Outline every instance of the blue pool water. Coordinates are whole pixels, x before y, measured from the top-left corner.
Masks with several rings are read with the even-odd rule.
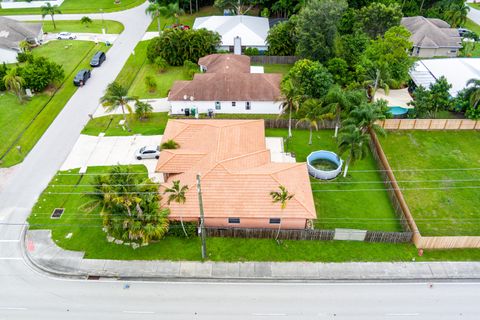
[[[403,115],[407,113],[408,111],[408,109],[398,106],[391,106],[390,105],[389,110],[392,115]]]

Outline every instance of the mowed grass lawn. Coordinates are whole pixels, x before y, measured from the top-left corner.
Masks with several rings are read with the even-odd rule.
[[[264,65],[257,64],[253,64],[256,66],[263,66],[264,68],[264,73],[279,73],[284,75],[288,73],[288,72],[293,66],[293,64],[262,64]]]
[[[102,230],[102,222],[98,211],[86,212],[79,208],[90,199],[83,193],[91,191],[90,185],[94,174],[108,173],[109,167],[90,167],[85,175],[78,175],[78,169],[59,172],[52,180],[47,188],[39,198],[28,221],[31,229],[50,229],[54,240],[60,247],[71,250],[84,251],[86,258],[97,259],[150,260],[160,259],[201,261],[200,242],[199,238],[188,239],[169,236],[156,243],[135,250],[128,246],[109,243],[106,239],[106,235]],[[417,261],[438,260],[480,260],[480,250],[458,250],[426,251],[422,257],[418,257],[415,247],[411,244],[394,244],[336,241],[283,241],[281,245],[271,239],[207,238],[208,259],[215,261],[313,261],[334,262],[357,261],[410,261],[415,257]],[[51,214],[54,208],[66,208],[60,219],[50,219]],[[135,171],[141,174],[147,174],[144,166],[134,166]],[[67,237],[71,232],[71,238]]]
[[[414,217],[421,234],[425,236],[480,236],[480,131],[398,131],[389,133],[386,137],[381,139],[382,145],[401,188],[408,205]]]
[[[335,180],[325,182],[311,178],[311,183],[317,214],[317,220],[314,228],[323,229],[348,228],[378,231],[401,231],[401,227],[396,217],[380,175],[376,172],[377,168],[375,161],[370,152],[366,158],[355,163],[350,169],[346,178],[339,176]],[[333,130],[320,130],[314,132],[312,145],[308,145],[309,130],[294,130],[292,139],[285,143],[286,151],[295,153],[297,162],[304,162],[311,152],[319,150],[325,150],[337,152],[337,145]],[[287,129],[266,129],[266,136],[274,136],[287,137]],[[371,188],[375,190],[365,190]]]
[[[54,29],[52,21],[47,18],[43,21],[43,31],[50,33],[68,32],[77,33],[102,33],[102,29],[106,27],[106,33],[113,34],[119,34],[123,32],[124,28],[123,24],[119,22],[111,20],[104,20],[104,24],[101,20],[92,20],[92,23],[87,25],[82,23],[78,20],[63,20],[55,21],[56,29]]]
[[[72,82],[76,72],[81,68],[88,67],[89,61],[91,57],[97,49],[106,49],[103,44],[96,45],[92,42],[82,41],[52,41],[32,51],[34,55],[45,56],[62,65],[65,71],[65,81],[54,95],[48,92],[42,93],[37,93],[31,100],[21,104],[18,101],[11,93],[2,93],[0,96],[0,125],[2,129],[0,132],[0,155],[4,154],[14,142],[14,146],[21,146],[21,153],[14,147],[2,160],[1,166],[7,167],[13,165],[22,161],[25,156],[43,134],[76,90]]]
[[[219,9],[211,6],[200,7],[198,12],[192,14],[192,15],[188,14],[188,9],[185,14],[178,17],[178,24],[188,25],[191,29],[192,28],[196,17],[215,15],[222,15],[222,13]],[[173,17],[168,18],[160,17],[160,25],[162,30],[167,26],[172,25],[176,23],[176,19]],[[153,19],[147,30],[148,31],[158,31],[158,24],[157,19]]]
[[[144,0],[121,0],[120,4],[115,4],[113,0],[65,0],[59,8],[64,14],[71,13],[91,13],[106,12],[112,12],[117,11],[124,10],[135,7],[146,1]],[[0,9],[0,15],[8,15],[31,14],[41,14],[40,8],[24,8],[22,9]]]

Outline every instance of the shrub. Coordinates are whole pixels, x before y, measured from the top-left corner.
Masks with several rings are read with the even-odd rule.
[[[157,88],[157,83],[154,77],[149,75],[145,77],[145,84],[150,92],[155,92]]]
[[[156,68],[157,68],[158,72],[162,73],[165,72],[168,66],[168,65],[167,61],[163,58],[161,57],[157,57],[156,59],[155,57],[154,64]]]
[[[49,85],[59,81],[63,80],[65,75],[62,66],[52,61],[45,57],[33,57],[32,61],[28,61],[26,65],[22,67],[20,71],[20,75],[24,78],[25,82],[25,87],[30,88],[38,92],[42,91]]]
[[[5,82],[3,80],[6,74],[7,74],[8,68],[4,62],[0,67],[0,91],[5,91],[6,89]]]
[[[19,52],[17,56],[17,60],[19,63],[23,63],[29,61],[30,63],[33,59],[33,55],[31,53],[27,52]]]
[[[174,221],[170,221],[170,225],[169,230],[167,235],[177,237],[181,237],[185,238],[185,234],[182,228],[181,223],[181,222],[176,220]],[[194,222],[183,222],[184,227],[187,234],[189,238],[192,238],[197,236],[197,224]]]
[[[268,50],[268,55],[279,56],[291,56],[295,55],[295,51],[297,42],[295,19],[294,20],[294,16],[287,21],[282,22],[275,25],[269,30],[266,41],[269,45]]]
[[[246,48],[243,53],[248,56],[258,56],[259,54],[259,50],[256,48]]]
[[[153,107],[148,103],[140,101],[136,101],[135,106],[135,112],[137,116],[140,120],[146,119],[150,117],[152,110],[153,112]]]
[[[161,144],[161,149],[178,149],[180,146],[177,142],[171,139]]]
[[[216,48],[220,45],[220,34],[204,29],[195,30],[195,29],[184,30],[174,29],[167,29],[158,37],[151,40],[147,48],[147,58],[152,64],[158,56],[166,60],[169,65],[175,66],[179,66],[183,64],[185,60],[196,62],[202,57],[216,52]]]
[[[189,78],[193,78],[194,74],[199,71],[199,69],[198,65],[188,60],[185,60],[183,64],[183,71],[185,76]]]

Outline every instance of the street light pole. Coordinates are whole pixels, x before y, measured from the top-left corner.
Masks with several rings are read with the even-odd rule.
[[[200,211],[200,232],[202,248],[202,258],[204,261],[207,257],[206,240],[206,233],[205,229],[204,216],[203,203],[201,190],[200,175],[201,174],[197,174],[196,179],[197,177],[197,190],[199,203]]]
[[[102,21],[102,25],[104,30],[105,30],[105,33],[108,33],[106,27],[103,14],[103,9],[100,9]]]

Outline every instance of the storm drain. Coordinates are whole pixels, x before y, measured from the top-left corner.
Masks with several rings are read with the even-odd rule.
[[[52,213],[51,218],[52,219],[59,219],[63,213],[65,209],[63,208],[55,208]]]

